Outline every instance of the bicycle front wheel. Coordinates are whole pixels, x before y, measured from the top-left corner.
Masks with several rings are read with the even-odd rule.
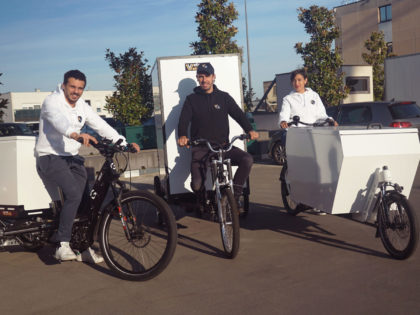
[[[292,199],[290,197],[290,189],[289,184],[286,183],[286,177],[287,167],[285,164],[282,169],[280,176],[281,188],[281,194],[284,207],[289,215],[296,215],[300,212],[304,210],[304,206],[301,204],[297,203]]]
[[[133,191],[122,195],[122,220],[116,207],[105,213],[102,219],[99,232],[100,244],[104,259],[108,266],[120,277],[127,280],[135,280],[142,281],[151,279],[161,273],[168,265],[174,254],[177,241],[177,235],[176,224],[173,213],[165,201],[153,193],[146,191]]]
[[[221,217],[219,217],[220,228],[221,232],[221,236],[224,249],[227,256],[232,259],[235,258],[239,250],[240,234],[239,220],[239,216],[236,202],[230,188],[225,188],[221,190],[221,201],[220,199],[221,206]]]
[[[418,225],[416,215],[406,197],[398,192],[393,192],[388,194],[384,200],[384,204],[379,206],[377,217],[379,235],[384,246],[391,256],[397,259],[405,259],[411,256],[417,247],[418,239]]]

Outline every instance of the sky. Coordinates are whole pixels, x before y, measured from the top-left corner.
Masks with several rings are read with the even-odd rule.
[[[105,52],[107,47],[116,54],[124,53],[131,47],[136,47],[138,52],[143,51],[149,65],[152,67],[157,57],[183,56],[192,54],[191,42],[198,40],[195,16],[200,0],[49,0],[15,0],[2,2],[0,13],[0,70],[3,74],[0,78],[0,93],[13,92],[31,92],[37,89],[44,91],[52,91],[62,80],[64,73],[71,69],[79,69],[87,75],[87,90],[114,90],[113,73],[105,59]],[[308,8],[312,5],[324,6],[330,9],[350,1],[336,0],[247,0],[249,53],[251,70],[251,84],[256,97],[261,98],[263,94],[263,81],[272,81],[276,74],[289,72],[302,65],[302,58],[295,53],[294,46],[297,42],[308,42],[309,38],[302,23],[297,20],[297,9],[301,7]],[[234,24],[238,29],[237,35],[233,38],[245,51],[242,73],[248,81],[248,69],[246,47],[246,32],[244,0],[231,0],[240,14]]]

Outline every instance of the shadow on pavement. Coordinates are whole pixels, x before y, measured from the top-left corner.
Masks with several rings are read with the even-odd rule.
[[[325,229],[319,224],[309,220],[302,215],[293,216],[288,214],[284,211],[280,211],[281,208],[262,204],[252,203],[250,205],[250,212],[247,217],[241,220],[241,228],[251,230],[269,230],[290,236],[325,245],[345,250],[352,251],[368,255],[391,259],[390,256],[385,253],[337,239],[332,236],[336,235]],[[374,233],[372,233],[372,237],[374,237]]]
[[[178,245],[180,245],[199,252],[212,256],[224,258],[227,258],[222,250],[219,249],[202,241],[193,238],[182,234],[178,234]]]

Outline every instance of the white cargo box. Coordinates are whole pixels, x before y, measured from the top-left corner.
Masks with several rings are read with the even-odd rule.
[[[36,137],[28,136],[12,136],[10,137],[0,137],[0,144],[1,159],[0,168],[1,175],[0,180],[0,205],[7,206],[24,206],[25,210],[32,210],[49,208],[49,204],[51,200],[36,170],[36,161],[34,156],[34,152]]]
[[[288,165],[288,173],[287,178],[291,185],[290,197],[296,201],[333,214],[365,212],[367,205],[372,206],[367,200],[367,193],[377,173],[386,165],[390,170],[393,182],[404,187],[403,194],[409,196],[419,162],[420,156],[420,147],[417,129],[350,129],[329,127],[325,128],[289,128],[287,136],[286,149]]]

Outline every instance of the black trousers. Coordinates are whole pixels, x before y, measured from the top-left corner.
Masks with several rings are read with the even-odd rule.
[[[58,187],[61,187],[64,197],[64,202],[59,220],[59,226],[56,238],[56,242],[69,242],[71,238],[73,222],[75,218],[83,196],[87,188],[87,173],[84,164],[84,158],[78,156],[68,156],[46,155],[37,158],[37,170],[39,175],[43,182],[46,189],[53,200],[57,200],[58,191]]]
[[[209,165],[209,158],[210,154],[215,154],[205,146],[197,146],[192,148],[191,175],[191,187],[194,192],[198,192],[202,190],[206,179],[207,169]],[[231,158],[232,165],[239,166],[234,176],[233,182],[234,184],[234,191],[235,195],[241,194],[244,185],[250,173],[253,162],[253,157],[248,153],[236,147],[232,147],[232,149],[224,154],[224,158]]]

